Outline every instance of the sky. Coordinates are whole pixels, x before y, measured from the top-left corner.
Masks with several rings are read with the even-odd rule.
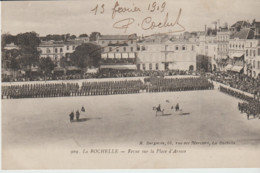
[[[203,31],[206,25],[211,27],[213,21],[219,20],[221,25],[226,21],[229,26],[240,20],[249,20],[251,23],[253,19],[260,21],[260,0],[141,0],[88,0],[82,1],[78,0],[74,1],[67,0],[65,1],[2,1],[1,17],[2,21],[1,27],[2,33],[19,34],[17,33],[34,31],[41,36],[49,34],[64,34],[68,33],[77,35],[84,33],[99,32],[102,34],[129,34],[136,33],[139,35],[148,35],[158,33],[171,32],[183,30],[188,31]],[[150,28],[153,21],[156,26],[159,22],[164,23],[167,13],[168,15],[168,23],[175,23],[181,8],[178,23],[172,26],[157,28],[159,27]],[[122,13],[116,12],[114,17],[112,17],[113,8],[115,7],[117,1],[119,5],[116,9],[119,7],[131,9],[138,8],[137,12],[128,12]],[[126,30],[122,27],[126,21],[131,23]],[[155,12],[147,11],[150,3],[150,10],[153,10],[153,4],[155,2],[156,8]],[[98,6],[96,16],[92,9]],[[101,5],[104,4],[104,13]],[[124,20],[123,23],[119,21]]]

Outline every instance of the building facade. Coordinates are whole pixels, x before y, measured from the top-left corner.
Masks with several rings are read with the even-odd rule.
[[[258,39],[247,39],[245,43],[245,63],[246,63],[245,67],[244,74],[248,75],[248,76],[256,78],[260,73],[260,40]]]
[[[41,42],[41,43],[38,47],[39,52],[40,50],[40,58],[43,58],[50,57],[51,59],[57,67],[60,67],[60,61],[62,57],[66,57],[69,58],[70,54],[74,52],[77,46],[81,44],[82,43],[72,42],[73,41],[67,42],[50,41],[46,42]]]
[[[172,40],[174,41],[169,40],[162,43],[147,43],[145,42],[140,44],[140,49],[138,53],[137,64],[138,69],[146,71],[147,70],[162,70],[160,71],[167,70],[192,70],[190,71],[196,70],[196,43],[194,42],[190,42],[186,40]]]

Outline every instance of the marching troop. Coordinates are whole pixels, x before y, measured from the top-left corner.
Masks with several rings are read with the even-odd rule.
[[[258,100],[254,100],[254,98],[244,94],[240,92],[235,91],[226,87],[220,86],[220,91],[232,96],[240,99],[245,101],[247,102],[238,103],[238,108],[241,113],[246,113],[247,117],[248,120],[251,115],[254,116],[254,119],[257,115],[260,119],[259,113],[260,115],[260,102]]]
[[[251,116],[252,115],[255,119],[257,115],[260,120],[260,102],[256,101],[252,101],[248,103],[244,102],[242,103],[238,103],[238,108],[240,112],[241,110],[241,113],[246,113],[247,117],[248,121],[249,120],[249,116]]]
[[[220,89],[220,91],[232,96],[240,99],[243,100],[250,102],[253,101],[253,97],[251,97],[240,92],[230,89],[226,87],[220,86],[219,91]]]

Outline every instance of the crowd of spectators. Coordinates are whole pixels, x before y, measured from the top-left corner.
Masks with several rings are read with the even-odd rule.
[[[211,77],[211,79],[218,82],[226,85],[240,90],[246,92],[259,96],[260,96],[260,78],[254,78],[247,76],[243,74],[234,74],[223,72],[215,72]]]
[[[185,75],[189,75],[196,74],[190,71],[176,70],[168,70],[164,71],[154,70],[147,71],[135,70],[125,70],[107,69],[103,69],[96,73],[85,73],[63,74],[58,75],[52,74],[53,75],[50,74],[46,76],[42,75],[34,75],[30,77],[27,76],[29,75],[10,76],[6,75],[2,75],[2,82],[11,82],[32,81],[45,81],[56,80],[75,80],[81,79],[102,78],[109,78],[130,77],[137,77],[158,76],[164,76]]]

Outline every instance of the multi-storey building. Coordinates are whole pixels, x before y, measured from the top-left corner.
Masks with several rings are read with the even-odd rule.
[[[138,53],[137,64],[138,69],[143,70],[196,70],[196,42],[191,42],[187,40],[160,40],[159,42],[153,41],[155,42],[146,42],[140,43],[140,49]]]
[[[67,42],[59,41],[49,41],[47,42],[41,42],[41,43],[38,47],[39,52],[40,50],[40,58],[43,58],[50,57],[55,64],[56,65],[59,67],[60,65],[60,59],[63,57],[69,57],[70,54],[74,52],[76,47],[82,43],[78,42],[75,42],[71,41]]]
[[[229,42],[229,55],[230,59],[229,64],[226,69],[226,70],[230,70],[236,72],[241,72],[243,69],[245,65],[244,63],[245,57],[245,48],[246,40],[251,39],[253,39],[254,35],[254,31],[249,28],[244,28],[246,29],[241,29],[240,31],[235,33],[231,35]]]
[[[260,73],[260,40],[258,39],[247,39],[245,43],[245,61],[246,63],[244,73],[249,76],[252,77],[256,78]]]
[[[125,69],[123,68],[130,69],[136,69],[136,63],[135,65],[137,55],[136,54],[136,53],[138,49],[136,42],[137,44],[137,38],[136,34],[132,34],[134,35],[102,35],[98,37],[97,42],[101,47],[102,48],[101,59],[102,57],[101,64],[102,64],[100,68],[102,69],[106,68],[119,69]]]
[[[217,51],[217,66],[220,71],[223,71],[225,66],[225,63],[228,57],[229,46],[230,32],[228,29],[227,24],[226,24],[218,30],[217,35],[217,46],[218,44]]]

